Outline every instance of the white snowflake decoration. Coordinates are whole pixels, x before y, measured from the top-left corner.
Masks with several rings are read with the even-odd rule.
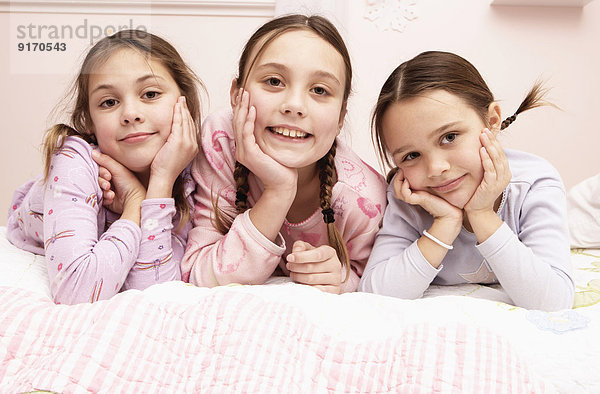
[[[374,22],[377,27],[382,30],[386,30],[390,29],[403,32],[409,22],[417,18],[417,0],[367,0],[367,4],[364,18]]]

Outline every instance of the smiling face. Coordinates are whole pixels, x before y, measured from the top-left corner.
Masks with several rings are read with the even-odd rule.
[[[469,200],[483,179],[483,169],[479,152],[481,145],[479,137],[486,125],[474,109],[469,106],[459,97],[443,90],[433,90],[416,97],[394,103],[386,110],[383,117],[382,128],[388,151],[391,152],[394,162],[403,172],[413,190],[422,190],[441,197],[453,205],[462,209]],[[489,110],[498,111],[497,104],[493,103]],[[492,131],[496,130],[495,123]]]
[[[343,58],[333,46],[312,32],[304,30],[294,30],[283,34],[269,43],[252,67],[246,80],[245,89],[250,93],[250,104],[256,107],[256,117],[254,134],[258,145],[265,153],[286,167],[297,168],[311,167],[328,152],[340,130],[343,120],[345,68]],[[232,102],[237,90],[232,86]]]
[[[164,65],[132,49],[121,49],[111,54],[106,61],[94,67],[89,78],[89,108],[91,120],[93,126],[91,132],[95,134],[100,150],[119,162],[132,171],[138,174],[147,172],[156,154],[164,144],[171,131],[173,108],[180,94],[179,88]]]

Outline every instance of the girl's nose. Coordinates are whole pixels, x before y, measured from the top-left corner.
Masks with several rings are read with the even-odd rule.
[[[306,106],[304,101],[304,97],[301,92],[288,91],[290,92],[284,96],[286,97],[280,107],[281,112],[287,115],[293,115],[297,116],[302,117],[306,116]]]
[[[429,177],[437,177],[441,175],[450,168],[450,164],[448,160],[444,156],[440,155],[435,155],[429,157],[428,164],[428,169],[427,167]]]
[[[127,125],[133,123],[141,123],[144,121],[144,117],[141,111],[138,106],[133,103],[123,103],[123,110],[121,116],[121,125]]]

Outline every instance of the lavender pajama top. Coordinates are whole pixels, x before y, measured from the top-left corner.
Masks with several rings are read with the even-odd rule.
[[[143,201],[141,207],[141,227],[129,220],[123,218],[102,206],[102,191],[98,185],[98,166],[92,158],[91,153],[95,148],[79,137],[71,136],[65,139],[64,145],[52,158],[47,183],[40,177],[25,184],[15,192],[9,212],[7,227],[7,238],[15,245],[27,251],[45,256],[53,296],[56,303],[71,304],[108,299],[123,289],[143,289],[156,283],[180,279],[180,262],[184,252],[187,236],[192,223],[187,223],[177,230],[179,221],[173,198],[148,199]],[[184,172],[184,179],[186,194],[191,203],[190,193],[195,189],[187,168]]]
[[[419,298],[430,285],[451,285],[465,283],[500,283],[515,305],[530,309],[554,310],[572,307],[574,296],[573,270],[571,266],[566,211],[566,192],[557,170],[541,157],[520,151],[505,149],[513,178],[504,192],[504,198],[497,215],[505,222],[485,242],[478,244],[475,235],[463,227],[453,244],[454,248],[447,253],[437,270],[424,258],[417,244],[417,239],[433,224],[433,217],[421,207],[411,205],[395,198],[392,181],[387,191],[388,205],[384,216],[382,229],[377,236],[373,249],[359,287],[363,291],[409,299]]]

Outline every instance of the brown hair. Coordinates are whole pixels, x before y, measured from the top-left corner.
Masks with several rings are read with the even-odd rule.
[[[397,170],[389,153],[382,130],[383,117],[387,109],[393,104],[422,94],[437,89],[442,89],[461,98],[474,109],[487,126],[488,124],[487,113],[489,105],[494,101],[494,97],[481,75],[473,65],[465,59],[453,53],[437,51],[424,52],[401,64],[393,71],[384,84],[380,92],[371,120],[372,138],[377,150],[381,162],[392,169],[388,175],[388,183]],[[503,121],[500,129],[504,129],[516,120],[517,115],[527,110],[544,105],[549,104],[542,100],[546,92],[541,83],[536,82],[514,114]]]
[[[125,48],[134,50],[154,60],[158,61],[166,67],[179,88],[181,95],[185,96],[187,105],[198,130],[200,126],[200,106],[199,89],[205,90],[203,85],[197,76],[185,63],[175,48],[168,42],[157,36],[142,30],[122,30],[110,36],[103,38],[90,49],[83,62],[79,73],[71,89],[71,94],[74,102],[69,125],[63,124],[56,124],[47,131],[44,138],[43,147],[45,164],[44,177],[47,178],[52,157],[57,150],[61,149],[67,136],[77,136],[90,143],[96,143],[95,136],[89,131],[93,129],[89,109],[89,78],[95,67],[105,61],[115,52]],[[180,224],[186,223],[190,214],[190,207],[184,195],[184,181],[180,173],[173,187],[173,192],[176,208],[180,215]]]
[[[333,24],[326,18],[319,16],[308,16],[297,14],[292,14],[273,19],[261,26],[250,38],[244,48],[239,61],[237,87],[243,87],[252,68],[257,60],[269,44],[286,32],[301,30],[309,31],[315,34],[330,44],[339,52],[343,59],[345,67],[345,80],[342,111],[345,111],[346,103],[351,91],[352,69],[349,53],[341,36]],[[345,242],[333,222],[334,213],[330,204],[332,188],[337,179],[337,172],[335,164],[336,141],[326,155],[317,162],[317,167],[319,171],[321,207],[328,232],[329,245],[335,249],[342,264],[346,269],[346,280],[350,270],[349,260]],[[234,176],[236,187],[236,214],[242,213],[248,209],[247,196],[249,189],[248,180],[249,170],[237,161],[235,165]],[[213,201],[215,212],[214,226],[222,233],[226,233],[231,225],[232,217],[218,208],[218,201]],[[254,56],[250,58],[254,50]]]

